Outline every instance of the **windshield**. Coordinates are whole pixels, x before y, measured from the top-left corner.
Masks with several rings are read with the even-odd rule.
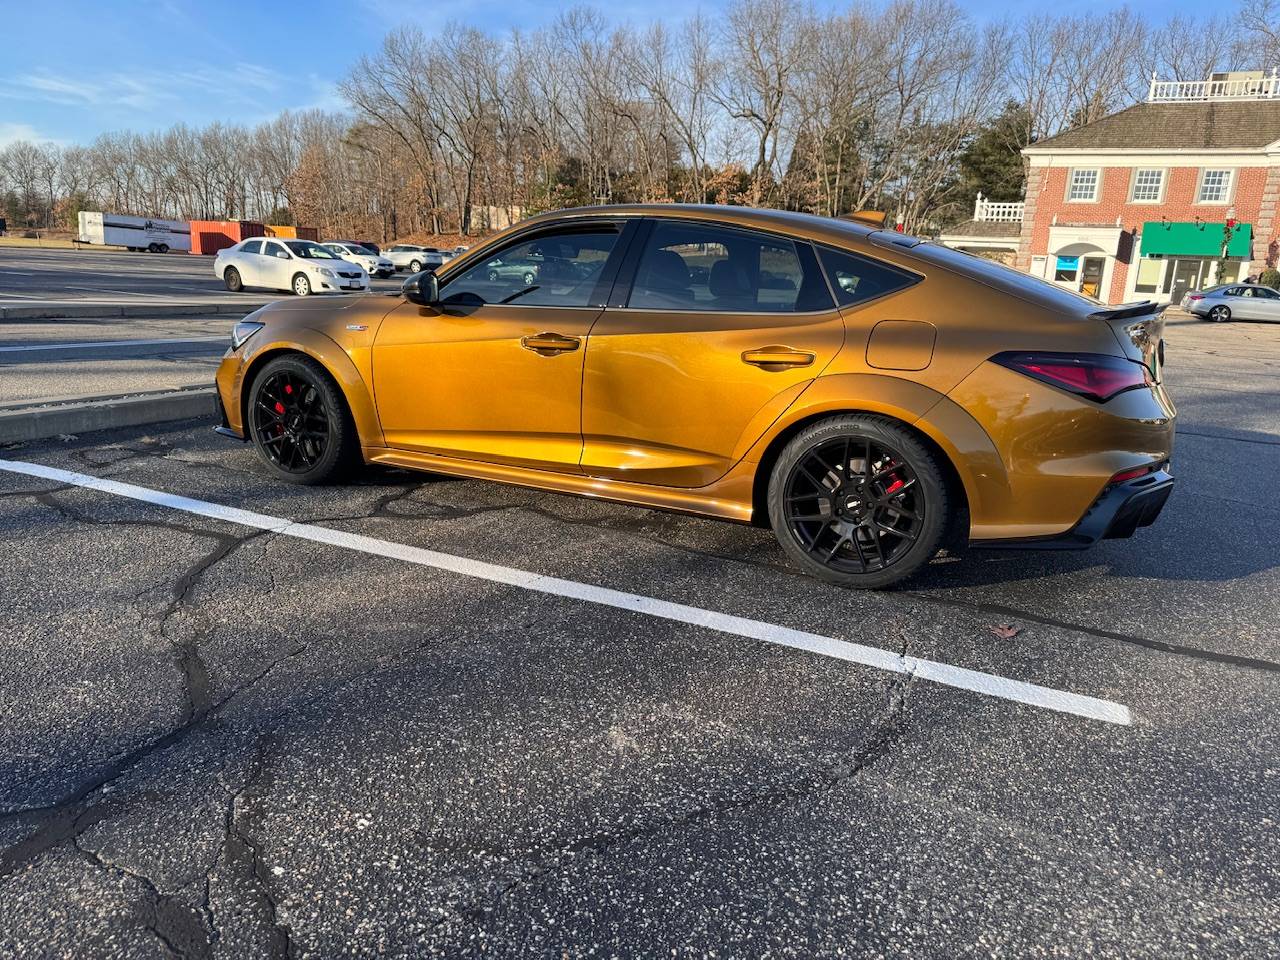
[[[297,256],[304,259],[326,259],[333,260],[341,259],[328,249],[314,242],[292,240],[294,241],[286,241],[286,246]]]

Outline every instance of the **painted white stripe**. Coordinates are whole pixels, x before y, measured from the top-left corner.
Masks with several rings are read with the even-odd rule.
[[[0,347],[0,352],[30,352],[56,350],[84,349],[106,347],[113,348],[120,347],[215,342],[229,342],[229,337],[225,336],[123,340],[41,344],[26,344]]]
[[[0,470],[31,476],[108,493],[170,509],[377,556],[396,559],[465,576],[602,605],[830,657],[1036,707],[1120,725],[1132,723],[1130,710],[1123,704],[955,666],[737,616],[480,561],[334,529],[302,523],[29,462],[0,460]]]

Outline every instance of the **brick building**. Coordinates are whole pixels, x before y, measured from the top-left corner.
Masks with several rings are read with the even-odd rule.
[[[1038,142],[1023,151],[1029,163],[1027,188],[1015,263],[1018,268],[1112,304],[1136,299],[1179,300],[1186,290],[1239,279],[1276,263],[1276,211],[1280,188],[1280,78],[1258,74],[1225,74],[1200,82],[1153,82],[1147,101],[1097,121]]]
[[[1147,101],[1102,119],[1039,142],[1023,151],[1029,165],[1025,203],[991,203],[978,195],[973,218],[943,232],[937,239],[950,246],[1001,260],[1063,286],[1114,304],[1135,299],[1180,300],[1186,290],[1237,280],[1277,264],[1279,224],[1275,219],[1280,192],[1280,78],[1254,73],[1219,75],[1199,82],[1152,82]]]

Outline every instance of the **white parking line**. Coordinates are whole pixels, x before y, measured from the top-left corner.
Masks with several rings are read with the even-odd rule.
[[[339,530],[302,523],[29,462],[0,460],[1,470],[109,493],[157,506],[372,555],[396,559],[465,576],[638,613],[737,636],[801,650],[1044,709],[1126,726],[1133,722],[1129,708],[1120,703],[1043,686],[815,634],[765,622],[452,555]]]
[[[110,347],[143,346],[189,343],[225,342],[229,339],[225,336],[217,337],[201,337],[101,341],[90,341],[70,343],[40,344],[29,344],[0,347],[0,352],[31,352],[51,350],[62,350]]]

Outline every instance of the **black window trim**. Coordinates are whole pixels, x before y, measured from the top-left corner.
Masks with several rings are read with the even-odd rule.
[[[586,231],[603,226],[615,228],[618,236],[587,304],[580,306],[511,303],[501,305],[505,309],[514,308],[530,310],[586,310],[599,311],[606,306],[620,267],[630,249],[639,218],[599,217],[588,217],[549,223],[540,223],[506,237],[503,243],[474,248],[476,253],[484,252],[482,256],[475,257],[469,255],[440,283],[441,307],[449,307],[444,299],[448,284],[477,266],[515,245],[539,238]],[[500,305],[494,304],[475,305],[475,309]]]
[[[742,226],[720,220],[673,216],[648,216],[640,218],[642,226],[632,240],[625,265],[620,271],[606,308],[613,312],[653,313],[657,314],[724,313],[735,315],[786,317],[811,317],[828,315],[839,310],[839,304],[822,267],[817,251],[813,249],[813,258],[824,281],[832,305],[821,310],[803,311],[713,311],[661,308],[629,307],[628,303],[641,256],[653,231],[659,223],[673,223],[685,226],[703,226],[751,235],[762,236],[791,243],[798,251],[803,245],[816,246],[813,241],[772,230]],[[797,252],[803,270],[803,257]]]

